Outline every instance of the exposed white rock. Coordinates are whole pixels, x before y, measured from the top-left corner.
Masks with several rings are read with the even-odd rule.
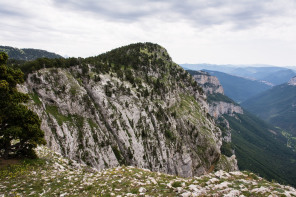
[[[201,71],[196,71],[196,74],[192,76],[197,82],[199,84],[203,87],[203,89],[206,93],[207,94],[219,93],[224,94],[224,91],[222,86],[219,81],[217,77],[209,75],[207,72]]]
[[[239,106],[232,103],[229,103],[221,101],[219,102],[214,102],[209,105],[209,112],[213,117],[217,118],[222,115],[225,114],[232,116],[233,116],[234,113],[243,114],[243,109]]]
[[[230,185],[230,183],[226,181],[219,184],[215,185],[214,184],[214,189],[221,189],[229,187],[227,186]]]
[[[224,197],[234,197],[239,196],[241,192],[238,190],[231,190],[229,193],[224,195]]]
[[[247,176],[240,171],[233,171],[228,174],[239,176]]]
[[[266,193],[270,192],[270,189],[262,186],[260,188],[256,188],[250,191],[253,193]]]
[[[190,192],[184,192],[186,193],[182,193],[180,196],[184,197],[188,197],[192,196],[192,193]]]
[[[295,77],[291,78],[289,82],[288,81],[288,85],[296,86],[296,75]]]
[[[220,180],[218,179],[214,177],[215,178],[210,179],[209,182],[214,183],[218,182]]]
[[[139,190],[140,193],[145,193],[147,191],[144,187],[140,187]]]
[[[224,172],[225,171],[220,170],[214,173],[215,175],[216,176],[220,178],[220,179],[224,178],[222,179],[226,179],[230,177],[230,175],[229,174]]]

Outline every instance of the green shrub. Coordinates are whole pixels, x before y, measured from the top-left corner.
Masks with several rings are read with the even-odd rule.
[[[172,183],[172,187],[176,187],[174,188],[178,187],[181,187],[181,182],[180,181],[176,181]]]

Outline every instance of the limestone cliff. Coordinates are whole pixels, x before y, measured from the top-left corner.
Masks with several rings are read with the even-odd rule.
[[[218,166],[223,167],[220,161],[221,155],[222,133],[211,118],[206,115],[207,106],[203,92],[190,75],[172,61],[166,50],[158,45],[147,43],[141,43],[119,48],[98,56],[84,59],[70,59],[65,62],[51,63],[46,62],[42,64],[42,69],[34,69],[27,75],[26,88],[32,99],[30,106],[42,119],[42,128],[45,132],[46,139],[50,148],[72,159],[83,162],[100,170],[125,164],[186,177],[204,174]],[[233,165],[233,158],[223,157],[223,162],[227,161],[228,167]]]
[[[229,156],[235,154],[233,149],[230,148],[231,140],[231,129],[229,125],[229,122],[225,119],[223,115],[236,116],[236,114],[242,114],[244,113],[242,108],[230,99],[224,95],[223,88],[216,76],[210,76],[207,72],[201,71],[189,71],[189,72],[206,93],[209,106],[209,114],[215,118],[217,124],[219,124],[222,130],[223,142],[223,147],[227,147]]]
[[[219,78],[210,75],[206,72],[202,71],[196,71],[193,76],[193,77],[198,83],[198,84],[202,86],[206,94],[212,94],[217,93],[224,94],[224,92],[223,88],[218,79]]]
[[[236,113],[243,114],[243,110],[240,106],[236,104],[230,99],[224,99],[226,98],[220,95],[224,95],[223,87],[222,86],[219,81],[217,77],[209,75],[207,72],[201,71],[189,71],[189,72],[201,87],[202,87],[206,94],[208,98],[209,108],[209,112],[213,117],[217,118],[224,114],[225,114],[233,116],[235,112]]]
[[[222,101],[217,101],[210,103],[209,108],[209,112],[213,117],[217,118],[224,114],[229,114],[227,115],[233,116],[235,112],[236,113],[243,114],[243,109],[239,106],[232,103],[230,103]]]

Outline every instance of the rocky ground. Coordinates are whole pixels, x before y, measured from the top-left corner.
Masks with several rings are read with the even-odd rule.
[[[87,166],[79,164],[72,160],[65,159],[60,155],[51,151],[45,147],[38,147],[37,150],[40,159],[36,160],[26,160],[19,164],[13,165],[0,169],[0,196],[296,196],[296,191],[293,187],[281,185],[277,183],[267,181],[249,172],[243,172],[237,171],[228,173],[223,171],[219,171],[199,177],[187,178],[183,178],[151,171],[146,169],[139,169],[135,167],[125,166],[104,170],[99,172]]]

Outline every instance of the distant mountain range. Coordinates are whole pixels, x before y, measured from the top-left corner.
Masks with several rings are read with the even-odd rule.
[[[295,76],[296,74],[293,70],[285,68],[277,67],[246,67],[244,68],[238,68],[232,71],[230,74],[244,77],[258,80],[265,81],[269,82],[274,85],[277,85],[288,82],[290,78]]]
[[[232,75],[221,72],[216,71],[204,70],[207,72],[212,75],[217,77],[221,83],[224,89],[225,94],[236,102],[239,103],[244,101],[262,92],[271,88],[272,87],[270,84],[262,82],[263,81],[253,80],[249,79]]]
[[[209,70],[218,71],[226,73],[230,73],[233,70],[237,68],[239,68],[233,65],[223,65],[207,64],[180,64],[180,66],[181,66],[186,70],[196,70],[194,71],[203,70]]]
[[[52,59],[57,58],[63,58],[62,56],[45,50],[37,49],[30,49],[28,48],[20,49],[8,46],[0,46],[0,51],[6,52],[8,54],[9,58],[9,59],[22,60],[28,61],[37,59],[38,58],[44,57]]]
[[[181,64],[182,67],[186,69],[197,70],[207,70],[223,72],[232,75],[248,78],[255,80],[268,82],[274,85],[277,85],[288,82],[290,78],[295,76],[296,75],[295,70],[288,68],[271,66],[267,65],[245,65],[241,66],[231,65],[223,65],[203,64]]]

